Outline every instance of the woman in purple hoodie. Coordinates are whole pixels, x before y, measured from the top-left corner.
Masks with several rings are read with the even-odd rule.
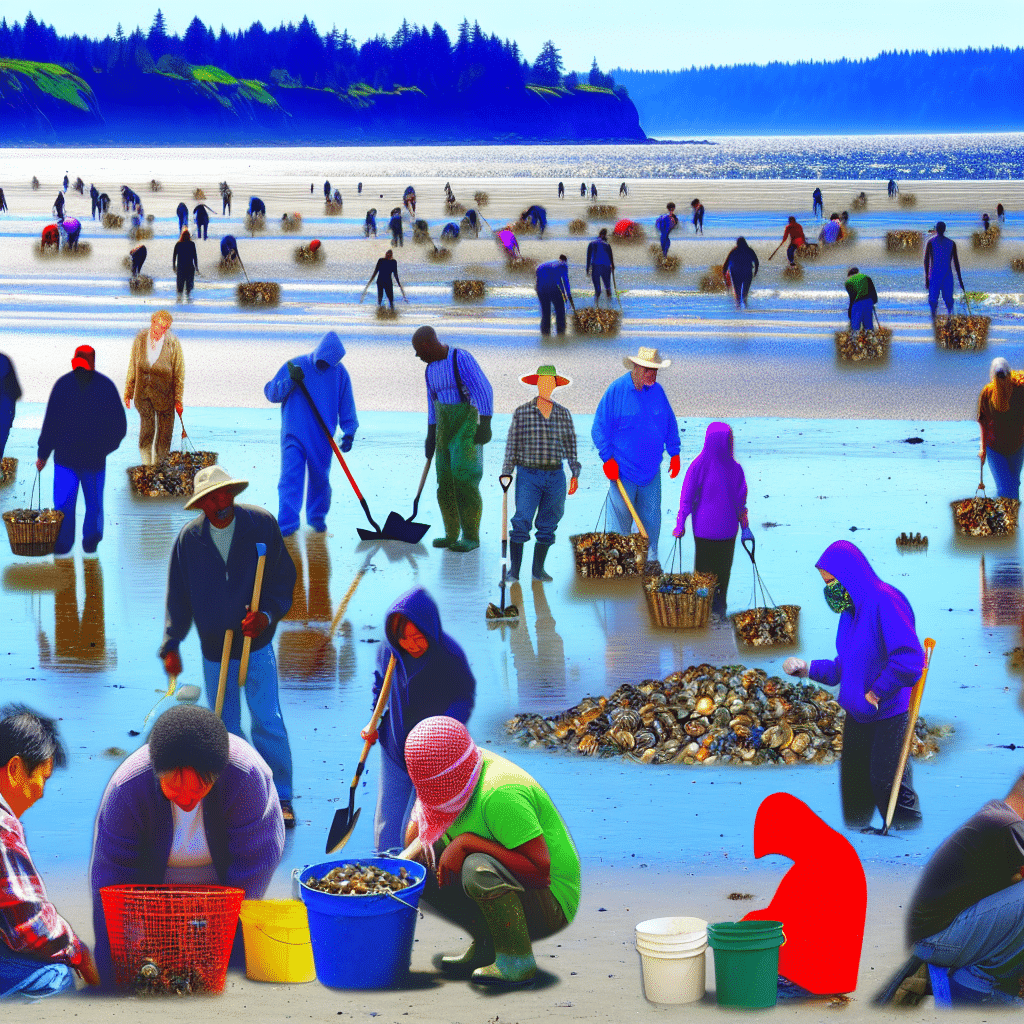
[[[680,507],[673,535],[678,538],[684,535],[686,518],[691,515],[695,545],[695,571],[714,573],[719,579],[712,606],[712,615],[721,620],[726,616],[726,600],[737,531],[742,526],[742,540],[753,540],[746,509],[747,487],[743,470],[733,456],[733,434],[729,424],[715,421],[707,427],[703,449],[691,463],[685,475],[680,498]]]
[[[885,816],[907,725],[910,692],[924,668],[924,651],[916,633],[914,613],[904,594],[878,577],[861,551],[851,542],[841,539],[828,547],[815,565],[825,582],[825,598],[830,608],[840,616],[836,640],[837,658],[813,660],[810,665],[798,658],[787,658],[782,667],[787,674],[808,678],[826,686],[839,686],[838,702],[846,712],[840,773],[843,816],[848,827],[868,827],[875,807]],[[919,827],[922,817],[908,762],[901,783],[892,828]]]

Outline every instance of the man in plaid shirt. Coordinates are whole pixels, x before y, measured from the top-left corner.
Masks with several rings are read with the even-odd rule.
[[[30,856],[20,818],[41,797],[55,764],[61,767],[67,760],[53,721],[38,715],[24,706],[11,704],[0,710],[0,894],[0,996],[19,994],[36,997],[54,994],[73,987],[73,969],[90,985],[100,984],[92,954],[50,902]]]
[[[568,487],[568,495],[576,493],[580,469],[573,423],[570,411],[550,398],[555,387],[569,385],[569,379],[557,375],[554,365],[541,365],[535,373],[520,378],[525,384],[538,386],[538,397],[520,406],[515,410],[507,438],[502,474],[509,477],[516,466],[516,513],[512,520],[510,580],[518,580],[525,545],[536,515],[536,537],[532,570],[533,580],[548,582],[553,578],[543,570],[546,555],[555,537],[555,530],[564,512],[566,484],[562,461],[567,458],[572,475]]]

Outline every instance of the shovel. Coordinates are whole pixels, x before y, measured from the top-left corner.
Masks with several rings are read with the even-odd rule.
[[[168,697],[174,695],[176,689],[177,675],[170,675],[168,679],[168,687],[166,691],[161,693],[161,696],[153,707],[148,713],[143,722],[143,730],[156,709],[163,700]]]
[[[649,536],[625,490],[620,478],[616,478],[616,482],[621,496],[629,511],[637,527],[639,532],[645,539],[649,539]]]
[[[419,500],[427,478],[431,462],[432,456],[426,462],[414,501],[412,513],[408,520],[403,518],[393,511],[389,513],[382,532],[385,537],[406,542],[412,544],[418,543],[430,528],[430,524],[421,524],[413,521],[417,513]]]
[[[362,809],[355,810],[355,794],[359,779],[364,769],[366,760],[375,740],[366,740],[351,784],[348,808],[339,808],[335,813],[327,841],[325,853],[329,855],[338,852],[352,835]],[[397,659],[392,653],[371,719],[365,731],[371,733],[376,731],[388,701]]]
[[[507,492],[513,480],[512,475],[499,475],[499,482],[503,491],[502,507],[503,511],[502,532],[502,565],[500,587],[500,608],[496,607],[493,603],[489,603],[486,612],[486,619],[503,621],[512,620],[518,620],[519,612],[516,605],[510,604],[506,609],[505,600],[507,569]]]

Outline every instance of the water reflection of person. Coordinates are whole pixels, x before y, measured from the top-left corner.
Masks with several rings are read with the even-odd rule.
[[[84,671],[100,671],[108,666],[105,633],[104,598],[102,566],[97,558],[87,558],[82,561],[85,586],[85,600],[81,620],[79,616],[75,564],[72,558],[59,558],[54,560],[54,571],[57,577],[54,606],[54,650],[52,654],[46,633],[40,628],[39,635],[40,659],[42,665],[51,665],[56,658],[56,667]],[[112,657],[110,663],[116,664],[116,657]]]
[[[536,651],[531,640],[525,617],[521,617],[518,627],[508,632],[518,686],[518,698],[522,707],[549,704],[555,709],[565,708],[567,688],[564,643],[558,631],[541,581],[534,581],[532,589],[535,613]],[[522,591],[519,583],[513,583],[510,594],[511,602],[523,612]]]
[[[1017,626],[1024,611],[1024,573],[1019,562],[1012,560],[996,560],[990,581],[986,579],[986,558],[982,555],[979,567],[980,595],[982,615],[982,624],[989,627],[996,626]]]
[[[331,564],[325,533],[312,531],[305,534],[305,563],[308,570],[308,597],[302,556],[297,533],[285,537],[285,545],[296,567],[296,580],[293,590],[293,603],[282,621],[291,620],[297,624],[281,631],[277,652],[280,680],[289,687],[316,688],[331,685],[336,671],[337,650],[324,629],[312,627],[311,623],[329,623],[332,618],[330,591]]]

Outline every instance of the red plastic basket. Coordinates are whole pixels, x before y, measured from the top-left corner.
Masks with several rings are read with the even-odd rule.
[[[181,995],[201,992],[216,993],[223,988],[244,890],[236,888],[210,885],[163,885],[127,884],[103,887],[100,892],[109,939],[115,986],[141,994],[164,993]]]

